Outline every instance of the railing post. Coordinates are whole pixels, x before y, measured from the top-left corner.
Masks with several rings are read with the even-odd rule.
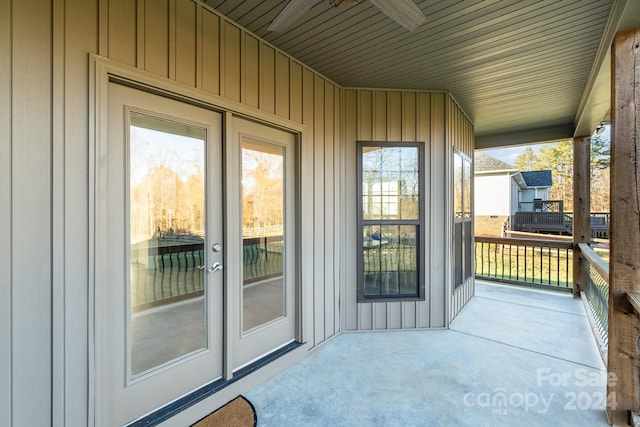
[[[585,260],[582,256],[578,245],[581,243],[588,243],[590,239],[590,137],[577,137],[573,139],[573,222],[572,226],[573,244],[573,297],[580,297],[580,290],[586,288],[588,277],[588,266]]]
[[[611,210],[609,324],[608,372],[610,380],[607,389],[608,397],[607,414],[612,425],[627,425],[630,411],[638,411],[640,407],[640,379],[638,342],[640,325],[638,317],[632,314],[632,307],[627,294],[631,292],[640,292],[640,213],[638,209],[640,202],[640,85],[637,80],[640,75],[640,28],[616,34],[611,50],[612,95],[611,100],[612,133],[611,148]]]

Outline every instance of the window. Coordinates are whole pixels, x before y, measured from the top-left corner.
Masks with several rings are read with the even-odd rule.
[[[424,163],[423,145],[419,143],[358,142],[357,148],[358,240],[358,301],[424,300],[424,263],[422,252],[424,245]]]
[[[453,248],[454,263],[453,264],[454,269],[453,276],[455,288],[461,285],[473,274],[472,252],[473,239],[472,226],[471,175],[472,171],[471,164],[471,160],[462,154],[456,151],[454,154],[454,180],[453,187],[454,193],[453,197],[454,209]]]

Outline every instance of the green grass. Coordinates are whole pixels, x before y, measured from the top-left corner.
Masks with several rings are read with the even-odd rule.
[[[573,256],[571,250],[551,248],[529,247],[476,243],[475,269],[476,275],[501,279],[568,288],[572,288],[573,278]]]

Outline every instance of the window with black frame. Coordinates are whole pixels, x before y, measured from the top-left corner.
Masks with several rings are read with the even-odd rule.
[[[424,300],[424,263],[422,252],[424,245],[424,204],[422,199],[424,192],[424,162],[423,143],[383,142],[359,142],[357,146],[358,244],[358,301]]]
[[[471,160],[466,156],[454,150],[453,168],[454,170],[453,193],[454,220],[453,235],[453,279],[455,288],[461,285],[473,274],[472,252],[473,239],[472,226],[472,210],[471,185],[472,173]]]

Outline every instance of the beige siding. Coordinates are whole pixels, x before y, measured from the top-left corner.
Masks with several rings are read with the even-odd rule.
[[[335,312],[339,306],[335,305],[335,272],[337,268],[333,256],[337,249],[336,245],[335,220],[334,210],[336,206],[335,200],[339,198],[339,193],[335,193],[334,182],[334,168],[336,160],[334,156],[335,132],[335,86],[327,81],[324,86],[324,138],[323,142],[324,148],[323,158],[321,166],[321,172],[324,177],[324,190],[322,194],[323,201],[319,203],[324,208],[321,214],[323,221],[323,239],[324,244],[322,262],[325,271],[324,280],[321,286],[324,290],[324,331],[325,337],[331,337],[338,331],[335,322]]]
[[[345,229],[343,228],[344,210],[344,188],[343,184],[344,170],[344,157],[343,128],[342,89],[334,85],[334,124],[333,131],[334,135],[333,154],[334,163],[333,166],[333,181],[334,185],[333,190],[334,198],[333,215],[334,235],[332,241],[332,254],[334,262],[333,275],[333,300],[334,316],[333,327],[336,332],[341,331],[341,314],[340,310],[342,295],[341,291],[344,277],[343,259],[344,251],[344,243]]]
[[[99,52],[121,63],[133,66],[138,66],[138,54],[137,45],[144,43],[144,37],[140,36],[140,40],[137,39],[136,28],[144,23],[138,21],[137,3],[129,0],[112,0],[109,4],[107,20],[109,27],[109,34],[112,34],[107,52]],[[139,61],[143,61],[143,56],[141,56]],[[139,65],[144,68],[143,62]],[[144,10],[144,7],[139,8]]]
[[[53,268],[60,268],[54,277],[54,321],[60,317],[63,325],[54,325],[54,394],[64,400],[54,407],[54,425],[85,425],[87,421],[86,411],[89,406],[90,398],[86,393],[89,375],[88,370],[77,368],[87,366],[88,343],[86,339],[78,340],[77,337],[89,337],[87,317],[89,294],[87,279],[90,275],[89,262],[89,217],[87,211],[87,199],[89,191],[89,182],[87,174],[87,159],[91,158],[87,137],[90,131],[88,121],[79,118],[85,117],[89,98],[89,74],[87,70],[87,52],[95,52],[98,47],[98,34],[94,23],[98,21],[98,3],[94,1],[78,0],[66,0],[65,4],[56,1],[60,14],[55,33],[57,39],[64,41],[64,57],[61,50],[54,51],[54,60],[65,69],[54,75],[56,87],[61,87],[61,91],[54,94],[54,105],[64,105],[64,109],[55,111],[54,125],[61,128],[61,133],[54,141],[54,189],[60,189],[54,195],[54,210],[55,229],[60,231],[61,235],[54,234],[54,256],[58,256]],[[73,30],[73,36],[64,36],[64,26]]]
[[[180,82],[196,88],[196,73],[198,62],[196,59],[197,45],[196,43],[199,27],[196,13],[197,7],[194,2],[176,2],[175,7],[175,16],[172,20],[175,33],[175,42],[172,56],[176,59],[171,63],[175,69],[175,79]]]
[[[164,77],[169,77],[169,60],[170,56],[169,29],[169,21],[170,15],[169,0],[144,0],[144,12],[143,27],[136,29],[138,34],[144,35],[143,45],[144,63],[144,69],[150,73]],[[175,44],[175,39],[170,41]],[[176,11],[172,7],[171,12]],[[174,49],[171,53],[175,53]]]
[[[440,327],[445,327],[445,275],[440,266],[446,261],[443,257],[446,236],[441,225],[444,221],[445,192],[441,183],[445,181],[445,116],[447,94],[440,92],[427,92],[388,90],[344,89],[345,162],[347,171],[352,171],[356,162],[356,144],[357,140],[396,141],[421,141],[425,143],[426,181],[424,198],[426,205],[426,223],[425,274],[426,280],[425,301],[403,302],[357,303],[357,273],[356,268],[358,251],[356,247],[356,177],[354,172],[344,174],[346,199],[344,222],[345,262],[342,266],[345,270],[343,324],[344,330],[406,329]]]
[[[452,98],[448,98],[447,107],[448,120],[447,127],[449,146],[465,154],[473,160],[474,146],[474,132],[472,123]],[[473,296],[475,289],[473,276],[462,285],[452,290],[452,295],[449,301],[449,321],[452,321]],[[473,244],[472,244],[472,261],[474,257]],[[451,248],[449,246],[449,253],[452,253]],[[473,187],[473,179],[471,179],[471,184]],[[472,222],[472,235],[474,226]],[[472,198],[474,193],[472,187]],[[449,218],[453,218],[452,214]]]
[[[303,103],[302,98],[303,94],[302,85],[302,81],[303,70],[302,65],[294,61],[290,61],[290,89],[289,93],[290,99],[290,119],[301,124],[303,121]]]
[[[202,26],[198,29],[202,40],[201,47],[197,53],[197,62],[200,68],[202,86],[200,88],[209,93],[217,95],[220,94],[220,88],[221,72],[220,61],[221,43],[220,38],[221,18],[216,15],[198,8],[198,13],[201,17]],[[257,102],[249,105],[257,106]]]
[[[225,97],[231,100],[240,102],[241,96],[241,87],[240,83],[241,69],[241,56],[242,52],[240,48],[241,44],[241,29],[230,23],[225,22],[222,24],[223,32],[222,31],[223,39],[223,48],[220,50],[224,52],[222,59],[223,80],[222,92]],[[203,70],[205,73],[209,70]]]
[[[242,102],[252,107],[258,108],[260,96],[259,97],[260,80],[260,70],[258,66],[256,66],[259,62],[259,57],[260,41],[256,38],[250,35],[245,35],[243,39],[243,54],[242,75],[243,97]]]
[[[289,119],[290,88],[291,82],[289,73],[290,71],[289,58],[286,56],[278,52],[275,56],[275,87],[274,85],[275,93],[275,114],[283,118]]]
[[[275,49],[261,42],[260,49],[260,59],[259,63],[260,75],[260,98],[259,103],[260,109],[273,114],[275,110]]]
[[[314,235],[316,238],[313,242],[314,270],[313,284],[314,306],[314,341],[320,341],[324,339],[326,326],[324,321],[326,308],[325,299],[324,279],[326,272],[323,265],[324,259],[324,208],[322,204],[324,200],[324,182],[322,178],[324,170],[324,138],[325,130],[323,125],[325,115],[324,106],[324,89],[325,81],[318,76],[314,76],[314,130],[313,134],[314,140],[313,146],[314,156],[313,177],[314,175],[313,193],[314,201],[313,224]]]
[[[432,302],[428,307],[420,308],[419,315],[421,323],[428,319],[431,327],[446,327],[445,307],[447,299],[446,285],[448,278],[446,269],[450,261],[446,254],[447,243],[450,239],[447,230],[443,225],[447,223],[446,208],[449,199],[444,185],[449,169],[447,161],[447,154],[449,150],[442,141],[446,141],[445,113],[447,96],[445,93],[434,93],[430,95],[419,94],[419,106],[418,117],[430,117],[430,120],[420,120],[418,139],[430,137],[432,159],[431,163],[430,184],[432,189],[429,224],[433,231],[433,237],[428,242],[430,250],[428,257],[430,269],[429,273],[430,281],[429,295]]]
[[[355,142],[358,138],[359,110],[359,100],[360,92],[352,89],[345,89],[343,93],[344,99],[344,139],[345,143],[343,148],[345,169],[353,172],[344,174],[344,203],[343,210],[344,214],[343,247],[345,251],[345,257],[350,249],[355,255],[357,246],[355,214],[357,210],[356,199],[354,193],[356,186],[356,175],[353,171],[353,167],[356,163],[356,151]],[[342,329],[347,330],[356,330],[361,326],[360,311],[357,302],[356,284],[357,280],[357,273],[355,268],[347,268],[349,263],[345,259],[342,276],[344,280],[341,291],[342,299]],[[353,262],[354,258],[348,257]]]
[[[304,330],[306,335],[311,342],[316,342],[316,329],[318,325],[316,321],[315,311],[318,305],[315,299],[316,292],[314,286],[308,286],[309,283],[315,284],[315,257],[314,238],[303,243],[305,248],[305,255],[312,258],[308,269],[302,271],[302,281],[307,284],[303,291],[302,306],[305,313],[313,313],[313,318],[304,324]],[[303,68],[302,75],[302,114],[303,124],[312,130],[314,125],[314,73],[307,68]],[[307,233],[315,236],[315,229],[312,223],[308,223],[313,220],[315,213],[315,201],[313,191],[304,193],[301,202],[301,216],[307,219]],[[307,131],[303,144],[304,148],[301,153],[301,162],[313,171],[315,152],[313,148],[314,144],[314,135]],[[303,188],[313,188],[315,180],[314,173],[306,173],[301,176]]]
[[[50,425],[52,409],[52,365],[51,361],[52,329],[52,211],[52,105],[52,4],[4,0],[0,4],[0,94],[0,228],[1,233],[0,259],[0,376],[0,425]]]
[[[11,108],[12,72],[11,38],[12,40],[11,5],[10,0],[0,0],[0,57],[5,58],[0,63],[0,93],[0,235],[7,237],[0,240],[0,407],[6,409],[0,412],[0,425],[11,425],[12,409],[12,395],[11,384],[13,375],[11,335],[12,326],[11,303],[11,292],[12,246],[9,237],[12,233],[11,214],[12,181],[11,170],[12,134],[11,130],[12,120]]]

